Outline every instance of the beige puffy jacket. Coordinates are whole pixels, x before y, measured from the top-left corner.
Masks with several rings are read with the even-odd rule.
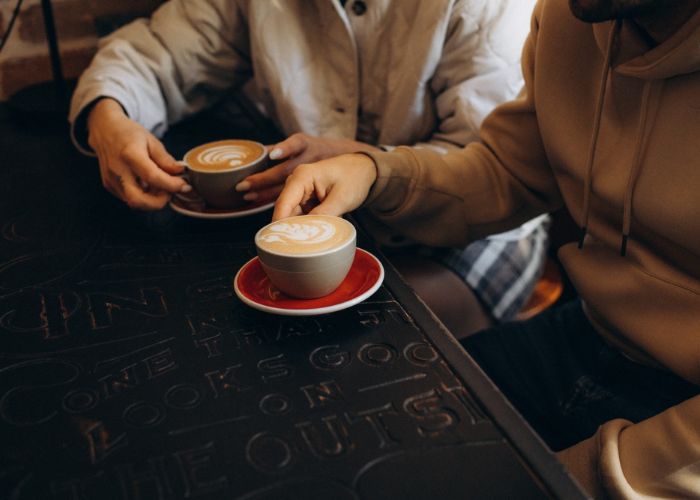
[[[345,10],[337,0],[286,0],[282,2],[247,0],[170,0],[149,18],[133,22],[101,41],[100,50],[80,80],[72,102],[70,120],[74,124],[81,111],[98,96],[111,96],[121,103],[130,117],[160,136],[173,123],[210,105],[227,89],[243,85],[267,114],[287,136],[295,132],[355,139],[386,145],[413,144],[426,140],[437,147],[462,146],[475,139],[480,122],[494,106],[514,96],[521,88],[520,54],[534,0],[376,0],[366,3],[367,10],[358,16],[348,0]],[[89,153],[82,130],[74,130],[74,139],[83,152]]]

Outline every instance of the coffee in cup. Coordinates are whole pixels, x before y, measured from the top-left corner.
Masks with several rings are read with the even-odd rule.
[[[356,231],[353,225],[343,218],[325,215],[304,215],[283,219],[269,224],[258,231],[255,237],[255,243],[260,263],[272,283],[280,290],[290,296],[300,298],[315,298],[330,294],[340,285],[347,275],[354,259],[356,243]]]
[[[267,161],[267,151],[264,145],[254,141],[239,139],[227,139],[203,144],[192,149],[185,154],[184,159],[187,169],[187,175],[191,184],[207,205],[216,208],[230,209],[247,203],[243,199],[243,193],[235,191],[235,185],[246,177],[265,168]]]

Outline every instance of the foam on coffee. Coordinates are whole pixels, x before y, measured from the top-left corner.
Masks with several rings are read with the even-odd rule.
[[[301,216],[291,217],[270,224],[260,230],[256,236],[256,243],[261,249],[278,254],[297,255],[325,252],[342,246],[354,238],[355,230],[351,223],[339,217],[320,215],[305,215]]]
[[[189,151],[185,157],[185,161],[190,168],[195,170],[218,171],[233,169],[247,165],[259,158],[264,151],[261,145],[252,141],[240,140],[223,140],[204,144]]]

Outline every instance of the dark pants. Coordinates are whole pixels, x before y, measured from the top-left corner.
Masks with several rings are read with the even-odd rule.
[[[462,344],[515,407],[555,452],[566,448],[592,435],[602,423],[615,418],[624,418],[636,423],[700,393],[700,388],[668,372],[644,366],[630,360],[601,339],[583,313],[581,304],[578,300],[550,310],[526,322],[507,323],[484,331],[462,340]]]

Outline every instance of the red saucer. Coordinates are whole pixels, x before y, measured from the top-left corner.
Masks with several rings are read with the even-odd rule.
[[[371,296],[381,285],[384,275],[384,270],[378,259],[368,252],[358,248],[351,268],[347,276],[338,289],[326,296],[314,299],[298,299],[290,297],[277,289],[271,284],[260,263],[258,257],[251,259],[239,270],[234,279],[235,292],[242,301],[254,308],[270,313],[297,316],[323,314],[338,311],[352,306]]]

